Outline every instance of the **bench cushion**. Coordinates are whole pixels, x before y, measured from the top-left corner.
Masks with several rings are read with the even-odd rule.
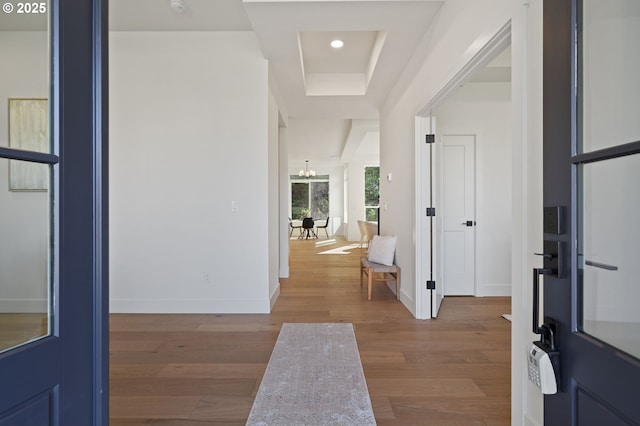
[[[375,235],[369,244],[367,257],[370,262],[372,262],[388,266],[393,265],[394,261],[396,244],[396,236],[383,236]]]
[[[392,273],[397,271],[398,267],[395,265],[386,265],[369,261],[367,258],[363,257],[361,259],[361,266],[364,268],[370,268],[374,272],[385,272]]]

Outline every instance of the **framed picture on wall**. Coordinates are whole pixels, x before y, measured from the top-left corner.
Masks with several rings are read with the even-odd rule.
[[[49,132],[48,99],[9,99],[9,146],[16,149],[40,152],[49,152]],[[49,171],[48,166],[41,164],[23,161],[9,160],[9,191],[48,191]]]

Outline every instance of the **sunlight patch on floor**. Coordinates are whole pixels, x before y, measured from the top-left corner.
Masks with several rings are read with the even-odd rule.
[[[355,244],[351,244],[320,252],[317,254],[339,254],[343,255],[345,254],[349,254],[351,250],[355,249],[359,249],[359,245],[360,244],[356,243]]]
[[[316,242],[316,247],[321,247],[335,244],[337,240],[333,239],[327,239],[329,240],[325,240]]]

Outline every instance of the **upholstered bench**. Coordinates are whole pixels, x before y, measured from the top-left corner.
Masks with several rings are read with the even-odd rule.
[[[372,281],[383,281],[385,282],[394,280],[396,284],[396,299],[399,299],[400,277],[400,267],[393,265],[386,265],[369,261],[367,257],[362,257],[361,259],[360,280],[362,289],[364,273],[368,276],[368,300],[371,300],[372,288]],[[372,276],[376,273],[382,273],[382,278],[375,278]]]

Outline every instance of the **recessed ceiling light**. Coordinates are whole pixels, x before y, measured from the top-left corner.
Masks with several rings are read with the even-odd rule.
[[[183,0],[170,0],[170,4],[171,8],[175,13],[179,14],[183,13],[185,9],[185,5]]]
[[[344,46],[344,42],[341,40],[338,39],[331,41],[330,46],[331,44],[331,47],[338,49],[343,47]]]

